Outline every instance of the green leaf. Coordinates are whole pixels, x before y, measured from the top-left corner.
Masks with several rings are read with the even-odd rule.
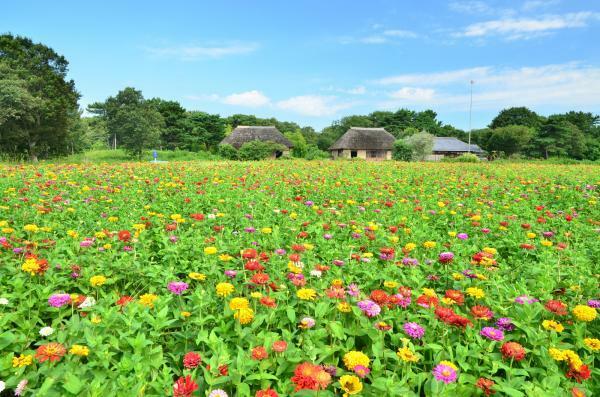
[[[69,372],[67,372],[65,376],[65,382],[62,387],[70,393],[76,395],[78,395],[82,389],[84,385],[83,384],[78,377],[73,374]]]

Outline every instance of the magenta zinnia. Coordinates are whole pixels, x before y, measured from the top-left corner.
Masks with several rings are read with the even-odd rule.
[[[432,372],[436,380],[441,381],[447,384],[455,382],[457,378],[457,374],[456,370],[448,365],[442,364],[438,364],[433,370]]]

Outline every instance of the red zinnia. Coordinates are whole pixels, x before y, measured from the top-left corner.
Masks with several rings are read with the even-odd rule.
[[[255,272],[257,271],[261,271],[265,269],[259,262],[255,260],[252,260],[245,263],[245,269],[251,271]]]
[[[174,385],[173,388],[173,397],[191,397],[194,391],[198,390],[198,384],[192,380],[190,375],[185,377],[180,377]]]
[[[495,391],[491,389],[495,384],[494,380],[483,378],[479,378],[477,382],[476,383],[476,387],[480,388],[484,393],[487,397],[495,393]]]
[[[201,360],[201,356],[198,354],[194,352],[190,352],[186,353],[183,359],[183,364],[185,368],[191,369],[195,368],[200,364]]]
[[[275,308],[277,306],[276,303],[275,299],[272,298],[267,296],[265,296],[260,299],[260,303],[264,306],[271,308]]]
[[[274,390],[269,388],[268,389],[260,390],[256,392],[255,397],[279,397],[278,393]]]
[[[48,360],[51,362],[59,361],[66,353],[66,348],[61,344],[56,342],[52,342],[38,347],[35,357],[40,363],[44,362]]]
[[[562,316],[567,315],[567,305],[560,301],[556,300],[550,300],[545,304],[545,308],[549,311],[557,315]]]
[[[123,307],[125,306],[134,300],[134,298],[130,296],[122,296],[117,300],[116,305],[122,306]]]
[[[128,242],[131,238],[131,233],[127,230],[122,230],[118,232],[118,239],[123,242]]]
[[[373,290],[370,295],[370,299],[380,305],[382,305],[386,304],[389,299],[389,297],[385,291],[381,290]]]
[[[259,285],[263,285],[267,284],[270,280],[268,274],[264,273],[255,273],[252,277],[250,281],[255,284]]]
[[[587,379],[591,377],[591,372],[588,366],[587,365],[583,365],[577,370],[572,367],[570,369],[566,374],[567,378],[574,379],[577,383],[581,383],[582,381]]]
[[[516,342],[506,342],[502,345],[501,350],[502,356],[506,359],[511,358],[516,361],[520,361],[524,359],[526,354],[523,346]]]
[[[493,317],[493,312],[488,307],[479,305],[478,305],[471,307],[471,312],[474,317],[478,319],[489,320]]]
[[[242,258],[247,259],[253,259],[257,257],[257,251],[254,249],[245,249],[242,253]]]
[[[268,354],[264,346],[259,346],[254,348],[253,347],[251,355],[253,360],[263,360],[267,358],[268,358]]]
[[[278,340],[278,341],[273,342],[272,349],[276,352],[281,353],[287,350],[287,342],[286,342],[282,340]]]
[[[462,305],[464,302],[464,296],[460,291],[456,290],[447,290],[445,293],[445,297],[452,299],[457,305]]]

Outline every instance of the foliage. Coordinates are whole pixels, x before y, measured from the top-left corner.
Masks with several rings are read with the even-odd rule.
[[[411,161],[413,154],[412,147],[404,140],[401,139],[394,142],[393,153],[392,155],[394,160],[405,161]]]
[[[317,145],[309,145],[307,148],[305,158],[307,160],[316,160],[329,159],[331,156],[329,152],[323,151],[319,149]]]
[[[265,142],[256,140],[245,143],[239,148],[238,153],[238,158],[245,161],[252,160],[261,160],[266,159],[272,156],[277,152],[283,152],[288,150],[285,146],[272,142]]]
[[[597,259],[600,255],[596,220],[600,215],[599,165],[487,164],[304,161],[296,160],[246,163],[226,162],[1,165],[0,250],[0,329],[0,376],[11,396],[19,382],[27,380],[24,396],[171,396],[177,379],[188,376],[200,387],[192,396],[205,396],[220,388],[230,396],[253,397],[268,386],[282,396],[343,396],[341,380],[359,374],[360,396],[483,396],[485,383],[499,396],[570,396],[574,387],[589,396],[598,394],[598,349],[585,340],[600,335],[600,320],[597,314]],[[41,352],[48,343],[59,343],[67,350],[52,363]],[[457,375],[443,383],[434,369],[445,362]],[[576,359],[592,372],[577,382],[572,367]],[[296,390],[298,383],[310,385],[317,372],[324,390]],[[568,348],[570,359],[554,360]]]
[[[226,159],[233,160],[237,160],[238,158],[238,152],[232,145],[228,144],[220,144],[218,148],[218,154],[222,157]]]
[[[536,131],[541,125],[543,121],[543,117],[540,116],[526,107],[512,107],[501,111],[492,121],[489,127],[493,129],[517,125],[531,128]]]
[[[4,33],[0,38],[0,150],[16,156],[26,153],[32,161],[37,161],[38,155],[62,154],[66,152],[67,131],[75,118],[79,117],[77,112],[79,95],[72,80],[67,80],[68,63],[66,59],[47,46],[33,42],[29,39]]]
[[[430,155],[432,153],[434,141],[434,136],[425,132],[421,132],[405,138],[406,143],[412,152],[412,159],[416,161],[420,161],[425,160],[426,156]]]
[[[500,127],[489,131],[489,134],[482,144],[487,151],[493,151],[502,152],[509,156],[523,151],[534,137],[536,132],[533,128],[519,125],[508,125],[510,126]]]
[[[292,154],[293,157],[302,158],[306,157],[307,151],[307,144],[306,140],[299,129],[294,132],[288,132],[283,135],[287,138],[293,143]]]
[[[480,162],[480,159],[474,154],[470,153],[466,153],[456,157],[446,157],[442,158],[442,161],[446,162],[457,163],[476,163]]]

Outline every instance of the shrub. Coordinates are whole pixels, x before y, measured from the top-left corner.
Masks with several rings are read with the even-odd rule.
[[[272,156],[274,152],[278,151],[283,152],[287,150],[285,146],[272,142],[255,141],[251,141],[246,143],[242,145],[238,151],[238,158],[241,160],[260,160],[268,158]]]
[[[306,152],[305,158],[308,160],[325,159],[326,159],[330,158],[330,154],[328,152],[320,150],[316,145],[311,145],[307,147]]]
[[[456,157],[446,157],[442,159],[442,161],[447,162],[468,163],[475,163],[480,162],[480,159],[474,154],[470,153],[466,153]]]
[[[405,141],[412,150],[412,159],[416,161],[420,161],[425,159],[427,155],[432,154],[434,140],[434,136],[424,131],[419,133],[412,135],[406,138]]]
[[[225,159],[234,160],[238,159],[238,151],[231,145],[227,144],[223,144],[218,146],[218,154]]]
[[[413,152],[412,154],[412,149],[406,142],[406,141],[401,139],[394,142],[393,153],[393,159],[401,161],[410,161],[412,158]]]

